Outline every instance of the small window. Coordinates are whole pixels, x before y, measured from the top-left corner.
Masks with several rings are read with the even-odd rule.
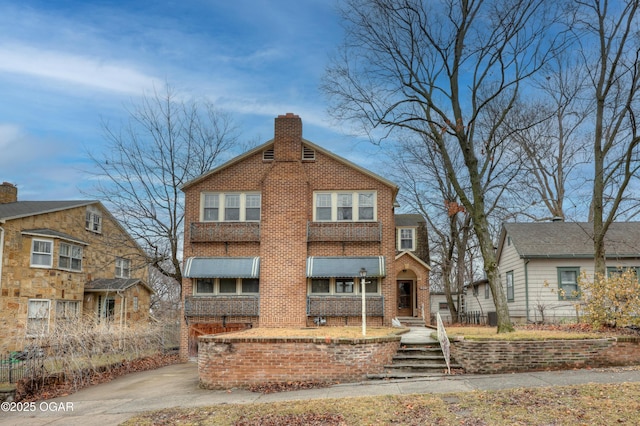
[[[312,149],[305,146],[303,146],[302,159],[303,160],[307,161],[311,161],[315,160],[315,150]]]
[[[506,279],[507,297],[507,301],[510,302],[514,301],[514,278],[513,271],[511,271],[506,273]]]
[[[490,286],[487,282],[487,284],[485,284],[485,299],[489,299],[490,297]]]
[[[580,268],[576,267],[562,267],[558,269],[558,277],[559,299],[562,300],[575,300],[580,298],[580,290],[578,284],[578,279],[580,271]]]
[[[37,336],[47,334],[49,330],[50,301],[48,300],[33,299],[28,302],[27,335],[32,336]]]
[[[134,312],[138,312],[139,308],[139,300],[138,296],[134,296],[133,299],[133,308]]]
[[[118,278],[130,278],[130,260],[128,259],[120,258],[116,258],[115,273],[115,277]]]
[[[214,279],[210,278],[205,278],[207,279],[197,279],[196,282],[196,293],[199,294],[213,294],[214,292]]]
[[[83,249],[81,246],[64,243],[60,243],[59,263],[58,266],[61,270],[62,269],[80,272],[82,269],[82,263]]]
[[[32,242],[31,257],[31,261],[30,266],[35,267],[40,267],[51,268],[53,264],[52,262],[53,256],[53,241],[49,240],[33,239]]]
[[[406,250],[411,251],[415,251],[415,230],[412,228],[399,228],[399,250],[404,251]]]
[[[316,294],[330,294],[330,279],[326,278],[315,278],[311,280],[311,293]]]
[[[353,218],[353,210],[352,205],[353,201],[352,194],[338,194],[337,202],[338,200],[337,209],[337,221],[351,221]]]
[[[219,280],[219,293],[234,294],[237,292],[236,287],[236,279],[234,278],[223,278]]]
[[[336,278],[335,287],[335,292],[339,294],[350,294],[354,293],[354,278]]]
[[[259,280],[254,278],[244,278],[246,279],[242,279],[242,293],[259,293]]]
[[[439,302],[439,310],[444,311],[449,310],[449,308],[447,302]]]
[[[366,293],[377,293],[379,292],[378,288],[378,284],[379,282],[377,278],[371,278],[365,281],[365,289]]]
[[[89,231],[97,233],[101,233],[102,223],[102,217],[101,213],[98,209],[89,207],[86,212],[86,216],[85,227]]]
[[[203,219],[206,221],[219,221],[219,194],[204,194],[204,215]]]

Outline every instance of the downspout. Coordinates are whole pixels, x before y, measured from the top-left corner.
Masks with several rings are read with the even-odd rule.
[[[526,319],[528,323],[530,321],[529,312],[529,301],[528,280],[528,264],[530,260],[531,259],[526,259],[524,264],[525,282],[525,292],[526,314]]]

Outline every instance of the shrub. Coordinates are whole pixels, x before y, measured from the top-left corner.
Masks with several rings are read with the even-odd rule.
[[[597,276],[592,281],[584,274],[579,278],[579,283],[584,295],[584,313],[587,321],[596,327],[608,326],[613,327],[640,326],[640,283],[635,269],[624,269],[619,272],[613,273],[607,277]]]

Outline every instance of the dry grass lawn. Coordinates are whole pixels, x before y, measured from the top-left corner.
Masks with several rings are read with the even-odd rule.
[[[602,338],[611,334],[588,331],[578,331],[559,329],[518,329],[511,333],[497,333],[497,327],[458,327],[450,326],[445,329],[450,340],[457,336],[462,336],[466,339],[471,340],[505,340],[509,341],[524,340],[564,340],[587,339]]]
[[[265,404],[230,404],[188,409],[170,409],[142,414],[127,421],[124,425],[279,425],[407,425],[555,425],[601,425],[638,424],[638,414],[640,410],[640,383],[625,383],[621,384],[590,384],[574,386],[470,392],[446,394],[424,394],[293,401]]]
[[[353,339],[362,338],[362,327],[327,327],[309,328],[270,328],[258,327],[243,331],[224,334],[224,337],[265,337],[269,338],[274,337],[290,338],[295,337],[305,337],[330,338],[335,339],[342,338]],[[395,335],[407,329],[402,329],[386,327],[366,327],[366,338],[377,337],[382,337]]]

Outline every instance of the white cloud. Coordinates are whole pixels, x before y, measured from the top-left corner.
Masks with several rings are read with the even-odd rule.
[[[161,80],[141,72],[127,65],[114,62],[107,62],[98,58],[82,56],[15,43],[16,44],[0,44],[0,72],[50,79],[96,89],[138,95],[142,89],[152,87],[153,83]]]

